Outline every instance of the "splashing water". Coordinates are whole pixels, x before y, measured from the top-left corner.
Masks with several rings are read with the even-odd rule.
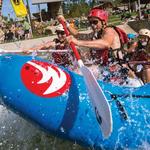
[[[59,139],[55,137],[53,137],[39,130],[39,129],[23,119],[17,115],[8,110],[0,104],[0,119],[1,117],[0,124],[0,149],[13,149],[17,150],[24,149],[22,150],[30,149],[39,150],[41,149],[58,150],[66,149],[71,150],[87,150],[87,148],[83,148],[78,145],[75,143],[73,144],[67,141],[64,141]],[[139,111],[136,110],[139,110],[149,115],[150,118],[150,110],[148,110],[143,106],[144,107],[139,107],[138,103],[138,99],[134,99],[134,101],[131,93],[131,95],[127,100],[126,100],[128,104],[130,101],[131,105],[130,106],[128,105],[129,108],[133,110],[131,114],[131,118],[129,118],[128,122],[123,125],[118,131],[119,132],[117,141],[116,142],[115,150],[117,150],[120,148],[124,149],[122,150],[131,150],[129,149],[128,149],[128,141],[124,141],[127,143],[127,145],[125,146],[120,145],[120,140],[121,142],[123,138],[124,140],[124,134],[125,132],[129,133],[129,132],[128,123],[131,127],[132,124],[132,128],[137,128],[136,132],[140,133],[141,136],[145,137],[144,143],[143,141],[141,141],[142,145],[138,148],[141,150],[148,150],[150,146],[147,137],[149,137],[150,133],[150,126],[148,121],[145,117],[143,121],[146,123],[145,124],[143,128],[147,130],[147,131],[146,135],[143,134],[141,130],[136,127],[141,125],[140,124],[141,120],[137,121],[133,116],[137,116],[141,115]],[[131,139],[135,141],[139,139],[140,138],[133,135],[134,139]],[[132,93],[132,89],[131,92]]]
[[[131,90],[131,96],[129,97],[123,105],[126,106],[127,112],[132,111],[130,114],[129,118],[128,116],[128,121],[126,121],[118,131],[119,132],[117,141],[115,146],[115,150],[122,149],[127,150],[131,150],[127,147],[130,145],[130,146],[133,145],[139,147],[136,149],[143,150],[149,150],[150,146],[149,140],[150,134],[150,127],[148,118],[150,118],[150,111],[147,107],[143,105],[141,106],[138,104],[140,99],[137,98],[136,101],[132,96],[132,88]],[[130,139],[126,139],[126,135],[123,133],[129,134],[128,138],[129,137],[133,137]],[[139,146],[135,145],[135,143],[143,143]],[[126,146],[124,146],[120,144],[121,142],[119,141],[124,141],[124,143],[122,143]],[[143,125],[141,130],[141,124]],[[144,141],[143,141],[139,139],[144,139]],[[125,103],[127,103],[127,106],[126,104]],[[130,105],[128,105],[129,104],[130,102]],[[143,115],[144,113],[144,117]],[[143,130],[144,128],[144,132]],[[133,131],[135,132],[132,132]]]
[[[58,150],[66,149],[71,150],[87,150],[87,148],[83,148],[76,144],[77,143],[73,144],[69,142],[58,139],[55,137],[50,136],[45,133],[41,131],[36,127],[26,121],[15,114],[9,111],[4,107],[0,105],[0,119],[1,117],[0,124],[0,149],[13,149],[18,150],[22,149],[23,150],[30,149],[39,150],[41,149]],[[117,141],[116,142],[116,146],[115,148],[116,150],[121,147],[122,149],[127,150],[128,150],[127,146],[125,147],[120,146],[120,141],[124,136],[123,134],[127,131],[128,133],[128,127],[127,129],[128,124],[133,124],[133,129],[136,124],[137,127],[140,123],[140,120],[138,123],[137,120],[131,119],[129,117],[129,119],[128,123],[124,124],[118,131],[119,132]],[[132,116],[136,116],[140,115],[138,111],[136,111],[140,109],[140,111],[147,113],[149,113],[149,119],[150,117],[150,110],[147,110],[144,106],[139,108],[139,105],[137,105],[138,101],[138,98],[136,101],[131,99],[133,98],[131,97],[126,101],[130,101],[131,105],[128,107],[133,110],[132,115]],[[145,121],[145,126],[142,128],[146,128],[147,132],[147,135],[143,135],[141,130],[137,130],[137,132],[139,132],[141,136],[148,137],[149,134],[150,136],[150,127],[149,122],[145,119],[141,121]],[[150,146],[149,141],[148,143],[146,138],[144,142],[140,141],[144,144],[138,148],[142,150],[147,150]],[[33,60],[36,55],[33,52],[32,56]],[[139,139],[136,136],[134,140],[135,140]],[[83,101],[84,99],[84,94],[79,96],[83,96]],[[50,55],[46,55],[47,58]],[[1,100],[0,99],[0,104],[1,104]],[[135,117],[130,117],[133,118]]]
[[[52,150],[60,150],[64,149],[73,150],[87,150],[87,148],[83,148],[76,144],[61,140],[62,139],[56,139],[58,138],[49,135],[44,132],[42,132],[39,128],[34,126],[25,120],[7,109],[1,105],[0,106],[0,150],[9,149],[16,150],[20,150],[20,149],[24,150],[28,149],[37,150],[45,149]],[[1,98],[0,100],[1,102]]]

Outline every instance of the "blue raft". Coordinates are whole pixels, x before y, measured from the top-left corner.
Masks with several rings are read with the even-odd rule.
[[[108,139],[103,139],[103,137],[97,121],[96,117],[86,90],[86,87],[82,76],[76,74],[64,68],[53,65],[39,58],[32,59],[30,56],[6,55],[2,55],[0,58],[0,94],[3,100],[2,103],[25,118],[37,124],[48,133],[55,135],[67,140],[76,141],[77,143],[87,147],[91,147],[97,149],[122,149],[126,148],[135,149],[140,148],[144,143],[150,144],[150,84],[148,84],[139,88],[133,88],[121,87],[99,81],[98,81],[104,92],[110,104],[113,118],[113,131],[111,135]]]

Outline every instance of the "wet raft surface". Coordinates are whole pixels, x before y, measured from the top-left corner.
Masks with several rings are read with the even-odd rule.
[[[20,117],[12,112],[12,111],[7,110],[6,108],[1,105],[0,106],[0,150],[66,150],[64,149],[71,150],[87,150],[87,148],[84,148],[75,143],[69,142],[65,140],[63,140],[47,134],[39,129],[38,127],[33,125]]]
[[[149,109],[149,97],[148,99],[144,99],[141,97],[132,97],[132,92],[124,88],[122,91],[122,88],[103,84],[105,85],[102,85],[110,102],[112,108],[113,114],[114,124],[114,128],[112,138],[109,139],[108,143],[106,143],[107,147],[110,143],[116,148],[114,149],[123,148],[128,148],[128,146],[136,146],[136,144],[142,143],[142,146],[147,148],[149,144],[149,140],[150,140],[148,137],[150,136],[149,131],[149,114],[150,116]],[[18,119],[18,123],[12,116],[13,115],[8,114],[6,118],[6,116],[1,117],[3,121],[2,129],[4,129],[0,131],[7,131],[9,132],[2,132],[5,134],[1,134],[3,137],[1,144],[1,146],[5,146],[10,144],[7,144],[7,141],[11,143],[10,147],[13,142],[11,141],[16,141],[18,140],[21,146],[23,146],[22,141],[24,142],[25,146],[30,146],[30,142],[34,145],[36,150],[36,145],[40,144],[39,140],[40,141],[44,141],[45,145],[38,145],[41,146],[47,146],[47,144],[53,143],[51,144],[54,145],[62,145],[58,141],[58,144],[54,144],[56,140],[52,140],[52,142],[48,142],[45,137],[48,137],[42,131],[40,135],[39,132],[38,128],[33,127],[26,122],[22,124],[22,119]],[[123,118],[121,117],[116,104],[114,100],[110,98],[110,94],[105,91],[109,89],[112,92],[119,93],[117,101],[118,99],[124,106],[127,112],[128,117],[129,116],[127,121]],[[101,143],[101,139],[100,135],[99,130],[95,131],[94,124],[96,127],[96,122],[97,121],[93,120],[93,124],[89,124],[90,128],[82,128],[82,130],[86,130],[86,132],[87,132],[91,131],[90,137],[94,136],[98,134],[99,139],[96,140],[97,143]],[[148,85],[134,92],[135,95],[149,94],[149,85]],[[84,124],[85,120],[86,117],[88,123],[89,119],[85,115],[84,121],[83,123],[81,118],[81,120],[79,120],[80,125],[87,125],[87,123]],[[66,149],[71,148],[76,149],[76,146],[68,145],[68,142],[64,145],[68,147],[63,149]],[[29,135],[32,137],[28,138],[27,137],[28,144],[25,143],[27,142],[23,140],[25,136],[29,137]],[[20,98],[20,102],[19,103],[21,102],[24,96],[24,92],[23,92]],[[6,86],[6,81],[5,82],[1,81],[2,85]],[[13,133],[17,133],[16,140],[14,137]],[[5,92],[9,95],[10,90],[6,89],[8,90]],[[86,137],[87,139],[87,134],[83,134],[85,139]],[[24,128],[24,126],[30,127],[29,128],[29,129]],[[6,113],[1,112],[1,115],[4,115]],[[12,98],[16,97],[13,93]],[[93,117],[91,113],[87,114]],[[15,68],[11,66],[10,66],[10,69]],[[9,131],[8,129],[11,129],[11,134]],[[17,90],[18,94],[21,92]],[[17,63],[18,66],[21,63]],[[8,86],[10,82],[7,82]],[[16,88],[11,88],[11,90],[12,90]],[[4,97],[5,100],[8,97]],[[91,106],[87,108],[91,109]],[[11,138],[8,141],[7,138]],[[56,150],[59,150],[59,148],[56,148]],[[23,58],[19,59],[22,61]],[[36,96],[36,100],[37,102],[37,98]],[[80,115],[81,117],[84,115]],[[93,128],[93,130],[90,129]],[[95,132],[93,132],[94,129]],[[4,65],[5,66],[6,62]],[[16,69],[16,64],[15,66]],[[2,76],[2,71],[1,74]],[[8,77],[7,80],[9,79]],[[121,111],[121,106],[120,109]],[[7,121],[4,120],[9,120]],[[3,138],[6,137],[5,139]],[[33,142],[36,141],[35,143]],[[41,148],[40,146],[39,149]],[[9,88],[10,89],[10,85]]]

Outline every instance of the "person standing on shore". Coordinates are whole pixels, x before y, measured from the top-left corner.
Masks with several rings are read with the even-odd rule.
[[[24,21],[23,26],[25,39],[30,39],[30,33],[31,27],[29,23],[25,20]]]

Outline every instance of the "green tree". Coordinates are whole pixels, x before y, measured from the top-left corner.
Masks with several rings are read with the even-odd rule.
[[[116,6],[120,5],[122,2],[122,0],[115,0],[111,2],[114,4],[112,5]]]
[[[89,11],[90,7],[88,4],[88,3],[83,2],[81,3],[74,3],[69,5],[71,6],[67,6],[67,7],[68,10],[69,10],[69,14],[65,12],[67,12],[65,9],[64,13],[66,17],[71,17],[71,18],[83,16],[81,15],[83,14],[87,15]],[[66,6],[64,7],[62,8],[65,8]]]

